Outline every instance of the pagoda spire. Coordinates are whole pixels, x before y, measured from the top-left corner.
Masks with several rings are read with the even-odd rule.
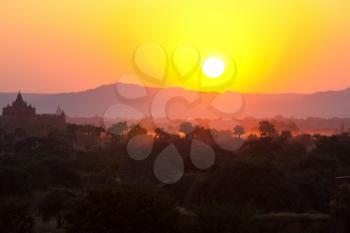
[[[21,106],[26,105],[25,101],[23,99],[21,92],[19,91],[15,101],[12,103],[17,106]]]
[[[21,102],[23,102],[23,97],[22,99],[21,91],[19,90],[16,100],[16,101]]]
[[[60,106],[59,104],[56,111],[56,115],[60,115],[64,112],[63,111]]]

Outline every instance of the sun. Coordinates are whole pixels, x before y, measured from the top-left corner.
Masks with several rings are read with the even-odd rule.
[[[220,76],[224,73],[225,69],[225,63],[220,59],[216,57],[208,57],[204,62],[202,66],[202,70],[205,75],[211,78],[216,78]]]

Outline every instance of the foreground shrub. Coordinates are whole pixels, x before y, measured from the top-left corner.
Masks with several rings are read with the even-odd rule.
[[[103,232],[114,233],[155,233],[160,232],[164,233],[171,232],[175,232],[177,225],[179,214],[174,202],[171,198],[158,193],[154,191],[149,191],[128,187],[119,187],[115,188],[110,188],[91,191],[85,195],[79,197],[72,206],[72,211],[67,217],[67,233],[99,233]]]

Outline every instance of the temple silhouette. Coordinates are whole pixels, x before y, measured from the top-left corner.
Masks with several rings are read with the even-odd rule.
[[[3,108],[2,115],[0,118],[0,129],[4,130],[8,133],[17,133],[20,131],[23,135],[28,136],[46,136],[50,132],[57,130],[64,129],[66,126],[66,118],[64,112],[59,105],[55,114],[37,114],[35,107],[32,106],[24,101],[21,92],[19,92],[15,101]]]

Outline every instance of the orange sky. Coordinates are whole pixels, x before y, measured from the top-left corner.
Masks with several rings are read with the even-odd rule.
[[[245,92],[309,92],[350,87],[350,1],[346,0],[223,0],[206,1],[202,0],[114,0],[0,0],[0,91],[48,92],[65,92],[82,90],[114,82],[124,73],[134,73],[132,58],[136,47],[145,42],[152,42],[163,45],[170,58],[175,48],[182,44],[189,44],[196,48],[203,57],[215,53],[225,53],[233,59],[237,68],[236,80],[227,89]],[[166,85],[196,89],[193,84],[180,81],[175,74],[170,72]],[[154,59],[155,65],[162,63]]]

